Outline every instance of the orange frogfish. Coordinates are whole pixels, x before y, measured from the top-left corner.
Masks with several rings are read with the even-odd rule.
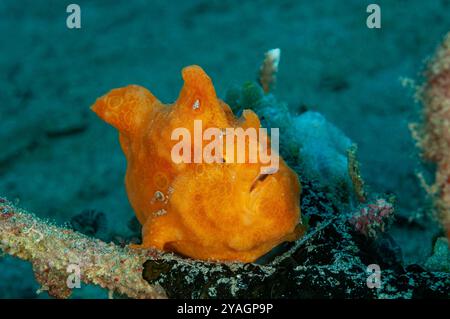
[[[127,160],[125,183],[129,200],[142,227],[142,248],[154,248],[204,260],[252,262],[282,242],[296,240],[300,235],[300,183],[295,173],[272,148],[273,135],[270,140],[261,128],[258,116],[252,110],[245,110],[241,118],[236,118],[228,105],[217,98],[211,79],[199,66],[190,66],[183,69],[182,74],[184,85],[176,102],[166,106],[145,88],[135,85],[114,89],[96,101],[92,109],[98,116],[118,130],[120,143]],[[267,155],[277,157],[277,167],[269,169],[260,156],[255,159],[254,154],[261,154],[264,149]],[[245,134],[238,142],[240,132],[248,133],[252,128],[256,134]],[[257,149],[258,153],[251,151]]]

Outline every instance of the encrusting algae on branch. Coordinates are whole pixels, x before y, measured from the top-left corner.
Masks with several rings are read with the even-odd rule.
[[[156,285],[149,285],[142,277],[143,263],[157,253],[151,250],[141,251],[122,248],[112,243],[106,243],[97,239],[91,238],[69,229],[58,227],[42,220],[16,207],[4,199],[0,199],[0,250],[8,254],[31,262],[36,279],[41,286],[41,291],[46,291],[52,296],[59,298],[68,298],[71,294],[71,275],[80,276],[73,281],[80,280],[87,284],[93,284],[114,292],[133,298],[165,298],[166,294],[162,288]]]

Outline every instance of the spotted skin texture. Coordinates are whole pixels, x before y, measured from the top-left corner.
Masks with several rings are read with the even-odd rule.
[[[258,116],[250,110],[245,110],[241,118],[236,118],[227,104],[217,98],[211,79],[199,66],[190,66],[183,69],[182,74],[184,85],[176,102],[166,106],[143,87],[133,85],[113,90],[96,101],[92,109],[99,117],[119,130],[120,143],[127,160],[125,183],[129,200],[142,227],[143,241],[141,247],[151,247],[203,260],[233,261],[252,262],[282,242],[296,240],[300,235],[299,228],[300,212],[299,203],[301,189],[297,175],[286,164],[280,156],[279,171],[261,174],[261,166],[267,167],[259,160],[255,163],[236,163],[237,145],[233,156],[224,152],[224,159],[213,163],[177,163],[172,160],[171,150],[181,139],[171,139],[173,129],[186,127],[194,137],[194,120],[202,120],[203,132],[208,128],[252,128],[259,129],[260,123]],[[248,157],[248,146],[253,138],[248,138],[245,142]],[[202,140],[203,149],[212,141]],[[192,155],[198,146],[192,143]],[[259,141],[262,133],[256,134]],[[259,150],[262,144],[256,144]]]

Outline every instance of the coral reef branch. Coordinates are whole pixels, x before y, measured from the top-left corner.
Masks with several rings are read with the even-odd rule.
[[[419,144],[423,151],[424,158],[437,164],[434,189],[436,193],[436,207],[442,224],[447,232],[447,237],[450,238],[450,33],[449,33],[429,63],[425,74],[427,81],[419,89],[417,93],[419,100],[423,103],[424,111],[424,124],[421,128],[421,132],[415,132],[415,136],[419,137]]]
[[[106,243],[86,236],[69,229],[58,227],[42,220],[18,208],[6,200],[0,199],[0,249],[6,253],[32,263],[36,279],[42,286],[41,290],[47,291],[50,295],[60,298],[66,298],[70,296],[73,285],[77,280],[76,275],[83,283],[98,285],[110,291],[125,295],[132,298],[162,298],[166,297],[164,290],[156,285],[149,285],[142,277],[142,264],[155,252],[148,250],[133,250]]]

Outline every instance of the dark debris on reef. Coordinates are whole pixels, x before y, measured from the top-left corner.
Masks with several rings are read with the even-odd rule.
[[[343,298],[375,299],[380,298],[450,298],[450,273],[428,272],[419,266],[410,266],[405,269],[398,257],[397,247],[386,234],[374,240],[366,237],[356,232],[350,223],[344,218],[333,217],[325,221],[317,222],[303,238],[299,240],[287,251],[267,264],[211,263],[185,259],[168,254],[157,260],[148,260],[144,265],[143,277],[150,283],[162,285],[169,298]],[[381,269],[381,288],[369,288],[367,282],[369,274],[366,267],[371,264],[378,264]]]
[[[144,265],[143,276],[150,284],[159,284],[164,288],[169,298],[298,298],[306,299],[319,298],[352,298],[356,299],[405,298],[450,298],[450,273],[428,271],[417,265],[404,266],[400,248],[385,230],[384,224],[373,228],[378,234],[370,236],[363,234],[352,223],[353,211],[373,212],[373,203],[374,195],[364,194],[364,203],[355,191],[345,183],[334,185],[326,185],[303,174],[305,170],[300,160],[281,144],[281,154],[290,167],[294,169],[300,178],[302,187],[301,208],[303,218],[309,228],[305,236],[294,243],[285,244],[275,249],[279,253],[277,257],[265,258],[266,263],[219,263],[199,261],[164,253],[160,258],[147,260]],[[235,90],[226,97],[235,112],[240,113],[239,101],[246,97],[244,105],[261,104],[263,97],[248,85],[246,91]],[[367,267],[374,264],[380,267],[380,287],[369,288],[368,280],[371,273]],[[361,183],[361,195],[364,187]],[[381,201],[387,205],[389,201]],[[393,218],[392,214],[385,218]]]

